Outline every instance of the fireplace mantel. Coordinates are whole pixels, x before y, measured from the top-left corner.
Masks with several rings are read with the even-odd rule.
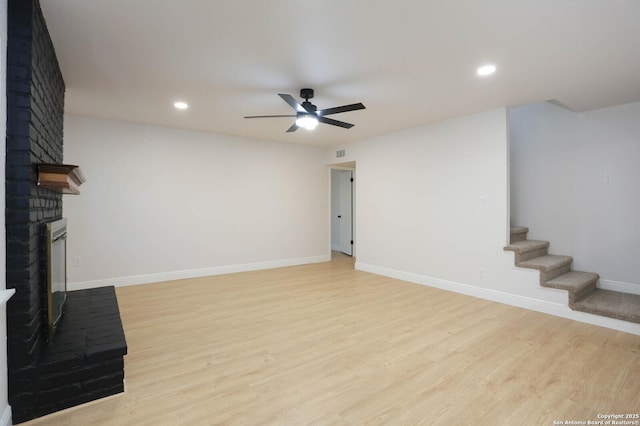
[[[37,165],[38,173],[38,187],[45,188],[61,192],[64,194],[80,194],[79,186],[86,181],[79,166],[74,165],[42,163]]]

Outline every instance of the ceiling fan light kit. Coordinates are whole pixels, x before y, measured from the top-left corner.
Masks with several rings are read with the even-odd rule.
[[[309,130],[312,130],[316,128],[318,124],[318,120],[316,116],[308,113],[303,113],[299,112],[295,124],[299,127]]]
[[[305,101],[299,104],[292,95],[286,94],[277,94],[296,111],[296,115],[274,115],[246,116],[243,118],[262,118],[285,117],[295,117],[296,121],[286,132],[293,132],[300,128],[304,128],[308,130],[313,130],[320,122],[326,124],[332,125],[348,129],[354,126],[353,124],[325,117],[328,115],[363,109],[366,107],[361,103],[340,106],[321,110],[317,110],[317,106],[308,101],[314,97],[314,90],[306,87],[300,90],[300,96]]]

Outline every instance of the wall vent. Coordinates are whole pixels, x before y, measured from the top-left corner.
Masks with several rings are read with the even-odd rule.
[[[346,156],[346,151],[347,150],[344,149],[336,151],[336,158],[341,158]]]

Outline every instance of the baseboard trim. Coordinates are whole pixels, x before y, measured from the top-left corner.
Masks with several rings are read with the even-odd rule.
[[[331,254],[301,258],[285,259],[247,264],[229,265],[214,267],[141,275],[121,277],[99,280],[72,283],[68,283],[67,287],[69,291],[108,286],[119,287],[154,283],[184,279],[252,271],[316,263],[326,262],[331,260]]]
[[[0,425],[3,426],[11,426],[12,424],[12,415],[11,406],[7,405],[3,411],[2,415],[0,418]]]
[[[640,285],[609,280],[600,279],[596,287],[606,290],[610,290],[620,292],[633,294],[640,295]]]
[[[413,273],[367,264],[356,261],[355,268],[359,270],[423,285],[492,301],[535,311],[581,322],[625,332],[636,335],[640,335],[640,324],[632,323],[615,319],[571,310],[568,306],[523,296],[440,279]]]

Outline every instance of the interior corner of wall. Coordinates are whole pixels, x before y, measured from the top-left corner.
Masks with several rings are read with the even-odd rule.
[[[575,113],[576,111],[562,102],[556,99],[550,99],[546,101],[548,103],[566,110]]]

